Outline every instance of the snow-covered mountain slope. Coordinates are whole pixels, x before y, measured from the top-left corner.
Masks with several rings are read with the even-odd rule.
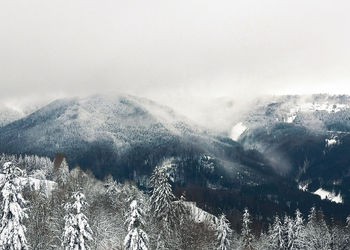
[[[264,126],[268,126],[277,123],[286,123],[302,125],[313,130],[324,131],[331,130],[336,125],[332,123],[342,122],[349,126],[350,124],[347,118],[350,107],[350,96],[312,95],[310,96],[282,96],[268,97],[257,99],[249,105],[250,109],[242,116],[243,122],[247,127]]]
[[[198,223],[207,223],[211,226],[215,228],[219,222],[217,217],[207,212],[202,209],[198,208],[194,202],[192,202],[180,201],[184,203],[182,204],[188,208],[194,221]]]
[[[321,188],[320,188],[313,193],[321,197],[322,200],[325,199],[329,200],[336,203],[343,203],[343,201],[342,197],[340,193],[336,194],[334,192],[330,192]]]
[[[12,122],[22,118],[37,110],[41,107],[44,106],[46,102],[27,102],[20,105],[10,102],[1,102],[0,100],[0,127],[4,126]]]
[[[220,138],[208,133],[184,117],[179,115],[169,108],[146,99],[130,96],[106,96],[97,95],[84,98],[70,98],[57,100],[31,114],[0,129],[0,152],[11,153],[34,154],[52,157],[57,153],[65,153],[71,164],[78,164],[82,166],[89,166],[94,169],[96,175],[102,177],[107,173],[114,173],[120,176],[128,176],[135,168],[143,172],[143,166],[154,166],[157,162],[165,157],[194,155],[199,158],[204,154],[213,155],[220,160],[232,171],[232,164],[242,170],[242,166],[253,165],[260,166],[264,164],[260,156],[244,152],[240,145],[226,138]]]
[[[23,151],[35,150],[38,148],[45,149],[45,145],[52,147],[58,152],[64,152],[66,148],[70,146],[67,143],[77,144],[98,141],[107,141],[119,150],[125,148],[129,145],[138,141],[143,142],[154,139],[161,136],[163,137],[191,132],[190,128],[176,120],[173,114],[164,108],[147,101],[141,99],[130,97],[118,97],[95,96],[87,98],[78,98],[62,99],[54,102],[26,117],[9,125],[2,129],[2,138],[7,139],[6,146],[19,144],[26,145]],[[17,138],[7,138],[7,135],[18,131]]]
[[[350,202],[350,194],[349,190],[350,184],[350,157],[348,153],[350,146],[350,96],[344,96],[313,95],[314,96],[283,96],[267,98],[256,100],[251,110],[242,116],[240,124],[232,124],[233,128],[240,127],[246,128],[238,136],[237,141],[242,144],[245,149],[256,149],[266,157],[277,173],[295,180],[302,186],[307,182],[309,191],[324,198],[323,193],[319,190],[333,190],[337,194],[341,193],[342,199],[345,203]]]
[[[16,184],[17,183],[23,187],[26,187],[30,189],[30,190],[41,191],[48,196],[52,193],[53,190],[57,187],[57,183],[53,181],[47,180],[41,180],[31,177],[20,177],[16,179],[15,178]],[[0,174],[0,186],[2,186],[4,182],[5,175],[4,174]]]
[[[4,126],[10,123],[23,117],[23,114],[19,111],[6,106],[7,105],[4,105],[0,104],[0,127]]]
[[[276,174],[272,169],[270,160],[256,150],[251,148],[244,149],[241,144],[227,137],[210,133],[167,107],[143,98],[131,96],[106,96],[97,95],[84,98],[73,98],[59,99],[20,119],[0,128],[0,153],[19,154],[35,154],[52,158],[58,153],[64,153],[71,168],[78,164],[83,168],[89,168],[97,177],[102,179],[107,174],[111,174],[118,180],[130,179],[142,186],[147,185],[147,180],[155,166],[164,160],[170,158],[174,159],[176,167],[173,173],[174,185],[179,185],[192,196],[192,200],[218,209],[222,206],[235,207],[240,210],[242,205],[251,207],[253,201],[266,209],[277,204],[298,204],[300,198],[309,202],[304,205],[310,207],[313,203],[317,203],[317,196],[310,198],[308,193],[300,191],[295,183]],[[235,135],[239,140],[252,130],[246,120],[242,120],[242,124]],[[208,195],[206,197],[198,196],[198,190]],[[286,192],[297,198],[290,199],[285,196]],[[285,209],[284,205],[279,205],[281,209]],[[287,209],[295,209],[292,205]],[[321,143],[325,144],[325,137]]]

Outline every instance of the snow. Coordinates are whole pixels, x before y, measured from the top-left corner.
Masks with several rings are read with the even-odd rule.
[[[291,108],[288,114],[287,115],[287,119],[284,119],[284,122],[289,123],[293,123],[297,116],[297,114],[299,111],[299,109],[297,108]]]
[[[23,224],[24,219],[29,218],[25,211],[26,210],[25,206],[27,203],[23,198],[22,193],[22,187],[19,183],[13,182],[18,178],[22,171],[10,162],[4,164],[3,169],[5,173],[3,179],[5,183],[4,184],[1,191],[2,195],[2,207],[3,211],[1,220],[0,237],[0,243],[1,249],[28,249],[27,241],[25,235],[26,228]]]
[[[349,106],[344,104],[341,104],[325,102],[323,103],[305,103],[300,105],[299,107],[299,111],[304,112],[324,111],[325,111],[329,113],[334,113],[339,112],[345,109],[349,108]]]
[[[240,136],[248,129],[242,122],[240,122],[234,126],[231,131],[231,135],[230,136],[232,140],[237,141]]]
[[[20,184],[22,186],[28,186],[32,189],[38,191],[42,188],[45,190],[47,196],[48,195],[49,195],[53,192],[51,191],[57,187],[57,183],[52,181],[46,180],[41,180],[30,177],[19,177],[15,179],[15,182]],[[2,186],[5,180],[5,176],[4,174],[0,174],[0,186]]]
[[[92,96],[84,98],[70,98],[58,100],[23,118],[23,122],[33,124],[30,128],[22,129],[16,123],[13,131],[16,145],[24,151],[28,151],[31,147],[42,151],[54,153],[68,150],[73,145],[80,147],[85,147],[84,142],[94,143],[95,141],[108,143],[112,151],[118,148],[117,152],[125,152],[130,146],[140,142],[146,142],[158,143],[157,137],[166,140],[170,140],[175,136],[183,135],[184,134],[194,136],[209,136],[189,120],[170,109],[147,100],[129,96],[110,96]],[[20,134],[26,138],[25,143],[17,137],[17,129],[21,130]],[[43,145],[49,145],[48,148],[43,149]],[[0,118],[0,128],[1,126],[1,116]]]
[[[333,136],[329,139],[325,139],[326,147],[330,147],[340,144],[339,138],[337,136]]]
[[[299,184],[298,187],[299,190],[306,191],[308,190],[308,184]]]
[[[230,249],[231,243],[231,239],[232,229],[231,231],[229,222],[224,214],[222,214],[219,218],[219,224],[217,228],[216,229],[216,236],[219,243],[218,245],[218,249],[223,250],[225,250]]]
[[[195,222],[199,223],[206,222],[210,224],[214,227],[215,227],[220,223],[218,218],[215,216],[197,207],[195,203],[193,202],[185,201],[181,201],[184,205],[190,209],[190,212],[192,217]]]
[[[287,114],[287,118],[283,120],[285,121],[283,122],[289,123],[293,123],[297,116],[297,113],[301,112],[304,113],[309,113],[317,111],[324,111],[328,113],[336,113],[346,109],[350,108],[350,106],[349,105],[334,103],[327,102],[319,103],[313,103],[305,102],[307,103],[302,103],[298,104],[294,107],[289,109],[289,111]]]
[[[148,242],[149,240],[147,234],[140,228],[144,226],[144,222],[142,218],[143,211],[142,210],[138,205],[137,201],[133,200],[130,205],[130,210],[126,216],[126,220],[125,223],[128,227],[128,233],[124,240],[124,249],[129,250],[147,250],[148,248]]]
[[[85,199],[85,195],[78,191],[73,194],[72,197],[74,199],[74,203],[65,203],[66,214],[64,218],[65,220],[65,226],[63,235],[63,239],[62,246],[67,250],[79,249],[84,250],[89,249],[86,242],[87,241],[93,240],[92,235],[92,231],[88,223],[88,219],[81,211],[82,208],[89,206]]]
[[[340,193],[339,192],[337,196],[335,193],[336,192],[330,192],[324,189],[320,188],[313,192],[313,194],[320,196],[321,199],[324,200],[326,199],[336,203],[343,203],[343,199]],[[308,191],[308,184],[299,184],[298,187],[298,189],[304,191]]]
[[[288,123],[293,123],[295,119],[297,116],[298,115],[294,114],[290,116],[289,116],[286,121]]]
[[[340,193],[339,192],[337,196],[334,192],[330,192],[321,188],[312,193],[319,196],[320,196],[322,200],[326,199],[336,203],[343,203],[343,201],[342,197]]]

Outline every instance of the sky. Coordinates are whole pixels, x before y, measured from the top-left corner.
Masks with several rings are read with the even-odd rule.
[[[26,100],[31,98],[44,99],[75,95],[85,95],[97,93],[126,93],[148,97],[174,106],[186,103],[178,100],[202,100],[208,98],[227,97],[235,99],[244,99],[267,94],[302,94],[317,93],[350,94],[350,14],[350,2],[337,0],[231,0],[227,1],[191,0],[49,0],[0,0],[0,100]]]

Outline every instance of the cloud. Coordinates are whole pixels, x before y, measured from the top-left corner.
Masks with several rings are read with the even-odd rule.
[[[265,1],[254,0],[242,1],[204,1],[181,0],[177,1],[141,0],[122,1],[118,0],[47,0],[5,0],[0,2],[0,81],[1,87],[0,98],[38,96],[82,95],[96,93],[125,92],[161,100],[165,96],[183,96],[188,99],[195,98],[228,96],[242,99],[255,95],[266,94],[323,92],[350,93],[350,58],[348,25],[350,18],[347,12],[350,6],[349,1],[322,1],[318,0],[300,1],[271,0]]]

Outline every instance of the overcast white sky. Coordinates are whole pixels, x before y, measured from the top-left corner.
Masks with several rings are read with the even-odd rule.
[[[229,96],[243,98],[258,94],[311,93],[327,92],[350,94],[350,14],[350,1],[330,0],[241,0],[217,1],[199,0],[31,0],[0,0],[0,98],[21,98],[25,96],[57,96],[97,93],[125,92],[166,101],[168,94],[188,98],[192,96],[207,97]]]

